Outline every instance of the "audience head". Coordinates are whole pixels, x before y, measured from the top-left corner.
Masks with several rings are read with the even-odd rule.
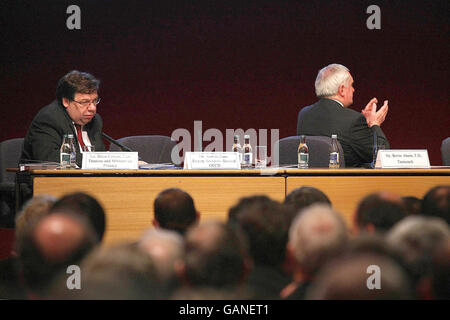
[[[319,204],[315,204],[300,212],[291,225],[289,232],[289,238],[288,247],[291,254],[295,259],[302,273],[307,276],[312,276],[328,261],[343,252],[347,244],[348,238],[347,229],[345,223],[339,214],[327,205]]]
[[[386,232],[393,226],[407,215],[406,210],[400,197],[394,194],[383,192],[370,194],[368,195],[361,200],[356,210],[355,221],[357,227],[360,231],[379,232]]]
[[[428,216],[432,216],[441,218],[445,221],[450,225],[450,185],[442,185],[431,188],[425,195],[422,202],[422,214]]]
[[[185,239],[185,255],[184,276],[187,284],[193,287],[209,287],[220,289],[234,290],[245,281],[248,275],[249,265],[246,240],[242,233],[236,228],[217,222],[206,222],[189,230]]]
[[[192,226],[198,221],[199,215],[195,208],[194,202],[191,196],[184,191],[176,188],[171,188],[163,191],[158,195],[154,202],[154,225],[158,227],[175,231],[184,234],[188,228]]]
[[[397,224],[392,229],[387,235],[387,241],[402,258],[408,266],[416,282],[421,278],[430,274],[432,266],[432,258],[433,254],[436,249],[449,241],[450,237],[450,231],[446,222],[439,218],[418,216],[411,216],[404,219]]]
[[[249,252],[255,264],[277,267],[283,264],[285,260],[285,254],[288,236],[288,227],[287,210],[279,203],[264,197],[251,197],[249,198],[242,198],[235,207],[234,216],[235,221],[241,228],[247,237],[249,245]]]
[[[121,244],[104,247],[99,247],[93,251],[84,259],[80,267],[82,273],[81,282],[81,286],[82,290],[65,290],[63,280],[53,291],[53,296],[58,299],[107,300],[120,300],[165,299],[169,297],[162,280],[158,278],[158,273],[151,257],[143,251],[134,243],[121,243]]]
[[[253,298],[247,291],[243,290],[227,290],[219,288],[203,287],[183,287],[178,290],[172,295],[171,300],[209,300],[248,300]]]
[[[450,279],[450,240],[445,241],[447,242],[443,242],[437,246],[433,253],[432,263],[431,278],[431,286],[430,291],[431,298],[443,300],[450,300],[450,285],[449,287]]]
[[[405,196],[401,198],[404,206],[408,215],[420,215],[422,210],[422,200],[416,197],[412,196]]]
[[[231,207],[228,212],[228,224],[234,225],[238,225],[237,217],[239,213],[246,210],[251,207],[255,204],[258,203],[260,204],[266,202],[271,202],[272,200],[268,197],[264,195],[256,195],[254,196],[244,197],[239,200],[238,203]]]
[[[25,285],[30,294],[40,297],[45,297],[52,282],[60,273],[65,272],[70,265],[75,265],[79,264],[81,260],[96,244],[96,238],[93,231],[89,225],[80,217],[55,212],[54,214],[44,217],[35,224],[27,227],[22,238],[17,239],[17,251],[19,256],[19,260],[23,273]]]
[[[55,197],[48,195],[37,195],[32,198],[26,202],[22,209],[17,215],[15,219],[15,228],[16,238],[23,238],[27,226],[37,223],[40,219],[48,215],[51,207],[57,200]]]
[[[307,290],[307,299],[316,300],[354,300],[381,299],[385,300],[398,299],[408,299],[412,298],[410,282],[403,269],[392,259],[384,255],[373,253],[361,253],[353,255],[344,256],[331,261],[320,271],[311,287]]]
[[[327,195],[320,190],[314,187],[308,186],[303,186],[290,192],[286,197],[284,201],[285,205],[292,209],[292,212],[294,215],[291,220],[294,219],[298,212],[313,204],[317,203],[321,203],[325,204],[332,205]]]
[[[184,240],[182,236],[176,232],[162,229],[150,229],[142,236],[138,244],[139,248],[148,254],[152,259],[154,263],[158,277],[166,283],[172,288],[178,287],[178,277],[179,269],[184,258]]]
[[[102,240],[105,231],[106,219],[105,212],[103,208],[99,202],[93,197],[88,194],[81,192],[74,193],[68,194],[62,197],[55,203],[53,205],[50,212],[60,212],[62,211],[79,215],[84,216],[91,225],[96,233],[100,242]]]

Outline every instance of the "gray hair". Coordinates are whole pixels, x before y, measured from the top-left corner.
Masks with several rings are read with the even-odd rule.
[[[390,231],[387,236],[387,240],[390,245],[405,258],[408,263],[415,263],[425,255],[431,254],[433,250],[437,248],[441,244],[450,239],[450,231],[448,225],[443,219],[435,217],[413,216],[409,216],[397,223]]]
[[[350,77],[349,69],[343,65],[337,64],[330,64],[320,70],[315,81],[315,89],[317,98],[329,97],[337,94],[340,85],[344,84],[348,84]]]
[[[290,228],[289,233],[289,244],[293,251],[296,260],[302,270],[309,273],[313,273],[326,262],[344,249],[347,243],[348,237],[346,225],[341,216],[328,205],[316,204],[308,207],[297,215]]]
[[[183,237],[174,231],[157,228],[155,229],[151,229],[144,233],[139,242],[139,247],[153,258],[158,273],[162,278],[167,279],[174,276],[176,264],[184,258],[184,241]]]

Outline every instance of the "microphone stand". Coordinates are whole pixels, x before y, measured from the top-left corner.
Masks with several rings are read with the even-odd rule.
[[[117,146],[123,151],[131,152],[135,152],[132,150],[128,147],[120,143],[119,142],[108,135],[106,133],[102,132],[102,136],[107,140]],[[138,155],[138,159],[141,161],[143,161],[139,154]]]
[[[107,140],[117,146],[123,151],[134,152],[131,149],[126,146],[123,145],[116,140],[111,137],[110,136],[103,132],[102,131],[102,136]]]

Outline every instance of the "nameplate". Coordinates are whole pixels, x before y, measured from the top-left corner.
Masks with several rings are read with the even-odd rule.
[[[417,150],[394,150],[391,149],[387,150],[379,150],[377,156],[375,168],[430,168],[430,164],[427,150],[423,149]]]
[[[138,152],[84,152],[82,162],[82,169],[108,169],[121,170],[138,169]]]
[[[209,169],[218,170],[225,169],[230,170],[237,169],[241,169],[240,164],[239,158],[239,154],[235,152],[186,152],[184,160],[184,169],[195,169],[200,170]]]

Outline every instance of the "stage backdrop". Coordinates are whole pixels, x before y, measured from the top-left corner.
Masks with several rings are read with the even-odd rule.
[[[72,69],[90,72],[102,80],[100,95],[102,100],[97,109],[104,119],[104,131],[115,138],[133,135],[154,134],[171,135],[177,128],[185,128],[194,134],[194,120],[202,120],[202,129],[217,128],[225,134],[225,129],[279,129],[280,137],[295,135],[297,114],[301,107],[315,102],[314,81],[318,70],[329,63],[342,63],[350,69],[355,80],[354,110],[360,111],[372,97],[389,100],[389,113],[382,127],[393,148],[428,149],[432,166],[441,164],[440,144],[450,133],[448,66],[448,1],[263,1],[190,1],[144,0],[36,1],[6,0],[1,3],[0,140],[24,136],[32,119],[39,109],[53,100],[57,79]],[[368,29],[367,20],[373,21],[375,11],[365,12],[374,3],[380,10],[380,29]],[[67,10],[73,3],[79,7],[80,29],[68,29],[75,24],[76,11]]]

